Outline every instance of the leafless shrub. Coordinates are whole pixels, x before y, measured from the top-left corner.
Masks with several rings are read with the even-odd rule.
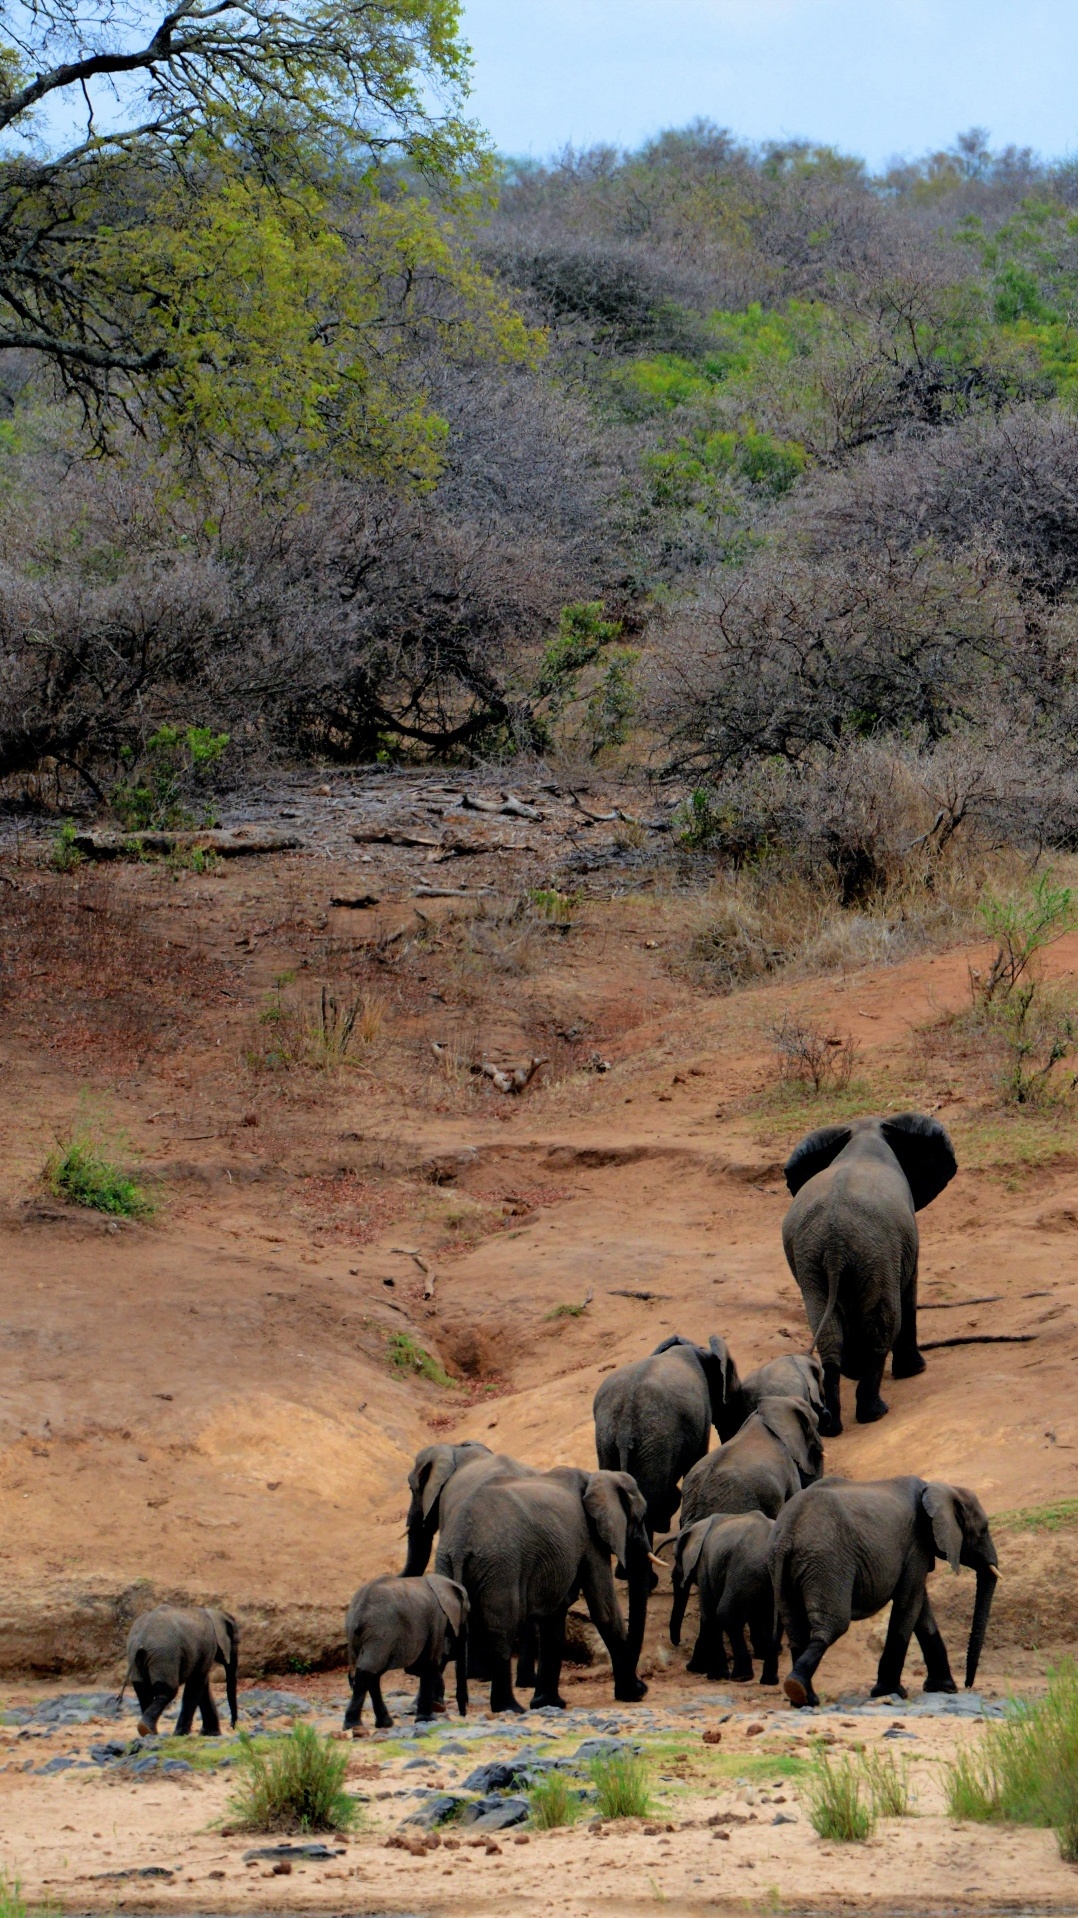
[[[787,1013],[772,1034],[772,1043],[778,1056],[780,1077],[785,1083],[795,1082],[810,1086],[817,1093],[824,1089],[847,1090],[857,1063],[858,1053],[852,1034],[845,1037],[828,1035],[812,1025],[795,1020]]]

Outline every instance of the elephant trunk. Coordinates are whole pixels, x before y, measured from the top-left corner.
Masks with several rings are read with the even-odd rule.
[[[995,1566],[985,1559],[977,1568],[976,1598],[967,1651],[965,1686],[970,1690],[974,1684],[994,1596],[997,1574]]]
[[[429,1518],[425,1519],[418,1501],[413,1501],[417,1511],[409,1511],[407,1522],[408,1545],[406,1562],[401,1575],[407,1577],[418,1577],[424,1575],[429,1562],[436,1526],[435,1522],[437,1507],[436,1505]]]
[[[468,1707],[468,1630],[467,1621],[463,1620],[456,1636],[455,1658],[456,1694],[457,1707],[461,1717],[466,1716]]]
[[[225,1669],[226,1694],[232,1729],[235,1729],[238,1715],[237,1696],[238,1646],[233,1638],[231,1653]]]
[[[643,1644],[651,1579],[650,1560],[645,1549],[632,1552],[626,1568],[629,1598],[626,1655],[630,1670],[635,1673]]]
[[[681,1641],[681,1631],[691,1587],[691,1581],[678,1578],[675,1571],[674,1594],[669,1626],[669,1641],[675,1646],[679,1646]]]

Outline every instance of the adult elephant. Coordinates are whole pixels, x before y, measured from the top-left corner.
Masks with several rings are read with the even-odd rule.
[[[866,1118],[813,1131],[802,1140],[785,1164],[785,1177],[794,1199],[782,1224],[786,1257],[800,1289],[814,1343],[823,1361],[825,1410],[820,1430],[828,1437],[842,1431],[840,1379],[843,1374],[857,1381],[856,1416],[859,1423],[874,1422],[888,1411],[879,1389],[887,1356],[892,1353],[892,1377],[907,1378],[925,1369],[917,1338],[917,1273],[919,1238],[915,1214],[943,1191],[957,1169],[952,1143],[943,1125],[919,1113],[906,1113],[890,1119]]]
[[[523,1474],[527,1469],[504,1455],[494,1455],[486,1445],[476,1441],[464,1441],[457,1444],[441,1443],[425,1447],[416,1454],[408,1479],[411,1496],[406,1522],[408,1548],[402,1577],[420,1577],[427,1569],[435,1535],[442,1521],[442,1509],[447,1487],[465,1468],[476,1465],[479,1469],[465,1484],[465,1491],[489,1471],[494,1475],[506,1464]],[[451,1508],[453,1494],[445,1503]]]
[[[124,1685],[132,1681],[141,1710],[137,1731],[142,1736],[156,1734],[159,1718],[183,1686],[183,1695],[175,1730],[177,1735],[189,1734],[196,1708],[200,1711],[202,1732],[216,1737],[220,1732],[220,1722],[209,1681],[215,1662],[225,1667],[226,1692],[233,1729],[237,1719],[238,1626],[231,1616],[213,1607],[181,1608],[164,1605],[141,1614],[132,1625],[126,1644],[128,1664]]]
[[[511,1657],[525,1633],[536,1627],[539,1641],[538,1677],[531,1708],[565,1705],[558,1691],[568,1608],[581,1593],[613,1665],[615,1699],[635,1702],[648,1690],[636,1675],[650,1584],[650,1550],[645,1524],[645,1501],[632,1478],[626,1473],[561,1468],[517,1480],[493,1479],[479,1485],[442,1528],[436,1560],[437,1572],[464,1587],[469,1599],[469,1672],[491,1682],[490,1711],[522,1711],[512,1689]],[[625,1571],[629,1601],[628,1628],[619,1608],[610,1557]]]
[[[999,1571],[987,1515],[975,1494],[963,1488],[909,1476],[872,1482],[853,1482],[829,1478],[803,1491],[786,1506],[774,1526],[769,1555],[777,1612],[789,1640],[793,1664],[783,1689],[796,1706],[818,1704],[812,1678],[825,1652],[848,1628],[851,1620],[872,1616],[890,1602],[892,1610],[872,1696],[905,1695],[901,1680],[910,1635],[916,1634],[926,1665],[925,1691],[953,1692],[957,1689],[925,1586],[937,1559],[946,1559],[956,1575],[963,1564],[976,1571],[976,1595],[967,1651],[965,1684],[973,1687]]]
[[[764,1399],[734,1437],[702,1459],[687,1473],[683,1489],[681,1522],[683,1529],[712,1514],[760,1512],[773,1518],[798,1491],[821,1476],[824,1460],[816,1416],[809,1404],[800,1398],[773,1397]]]
[[[593,1404],[597,1460],[601,1470],[631,1474],[644,1497],[649,1545],[658,1531],[667,1531],[681,1498],[680,1483],[686,1472],[707,1453],[712,1423],[723,1433],[727,1398],[739,1388],[737,1371],[724,1340],[712,1335],[706,1348],[675,1334],[658,1345],[650,1356],[613,1371],[598,1387]]]

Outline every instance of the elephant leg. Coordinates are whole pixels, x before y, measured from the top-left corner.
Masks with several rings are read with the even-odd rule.
[[[840,1435],[843,1429],[841,1407],[841,1368],[838,1362],[824,1362],[823,1373],[824,1406],[819,1417],[819,1429],[822,1437],[832,1437]]]
[[[788,1631],[793,1663],[783,1687],[787,1698],[796,1706],[816,1705],[819,1701],[812,1683],[815,1672],[827,1649],[848,1630],[853,1610],[853,1575],[851,1570],[843,1589],[835,1590],[829,1587],[818,1593],[814,1604],[810,1593],[807,1599],[798,1593],[788,1621]]]
[[[354,1673],[351,1696],[345,1712],[343,1724],[345,1730],[357,1730],[361,1723],[362,1710],[369,1686],[369,1675],[358,1669]]]
[[[429,1662],[423,1662],[418,1671],[419,1683],[416,1704],[416,1721],[432,1719],[439,1702],[436,1697],[436,1681],[439,1675]],[[444,1697],[441,1703],[444,1711]]]
[[[208,1679],[199,1673],[189,1678],[184,1686],[181,1701],[181,1705],[175,1728],[175,1736],[186,1736],[191,1732],[195,1710],[199,1707]]]
[[[380,1674],[369,1673],[365,1675],[368,1689],[375,1715],[376,1728],[387,1729],[394,1723],[383,1700],[380,1683]]]
[[[715,1636],[709,1626],[702,1623],[686,1668],[690,1673],[705,1674],[710,1670],[714,1657],[713,1641]]]
[[[517,1685],[522,1689],[534,1688],[537,1682],[537,1656],[540,1644],[540,1632],[535,1620],[526,1620],[521,1635],[517,1664]]]
[[[158,1720],[176,1696],[176,1688],[160,1682],[152,1685],[147,1684],[142,1688],[148,1695],[144,1702],[140,1690],[140,1703],[142,1709],[137,1729],[140,1736],[156,1735],[158,1728]]]
[[[765,1686],[775,1686],[779,1683],[778,1664],[781,1651],[782,1637],[781,1625],[760,1635],[765,1638],[765,1649],[761,1652],[762,1664],[760,1683]]]
[[[926,1667],[924,1692],[957,1692],[957,1686],[950,1669],[947,1651],[926,1591],[917,1623],[914,1628]]]
[[[901,1299],[901,1320],[892,1355],[892,1375],[896,1380],[920,1375],[926,1368],[926,1362],[919,1349],[917,1329],[917,1272],[915,1267],[910,1279],[903,1289]]]
[[[727,1630],[731,1645],[732,1659],[731,1678],[737,1682],[752,1682],[754,1675],[753,1665],[746,1642],[743,1618],[736,1616],[727,1621]]]
[[[202,1735],[220,1736],[221,1732],[220,1718],[212,1692],[209,1679],[207,1677],[199,1703]]]
[[[492,1713],[510,1712],[521,1713],[524,1709],[513,1694],[511,1660],[508,1656],[501,1657],[491,1656],[492,1675],[490,1701],[490,1709]]]
[[[567,1606],[539,1623],[539,1661],[538,1682],[530,1704],[533,1709],[548,1707],[565,1708],[565,1701],[560,1695],[559,1686],[564,1644],[564,1631]]]
[[[859,1379],[856,1390],[856,1422],[866,1424],[878,1421],[887,1414],[889,1407],[879,1394],[885,1360],[880,1358],[878,1364],[874,1359]]]
[[[813,1635],[795,1660],[783,1686],[784,1692],[792,1704],[798,1707],[819,1705],[819,1700],[812,1683],[815,1672],[825,1653],[834,1641],[832,1637]]]

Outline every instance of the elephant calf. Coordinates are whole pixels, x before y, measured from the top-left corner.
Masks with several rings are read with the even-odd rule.
[[[745,1637],[747,1627],[754,1655],[762,1660],[761,1684],[778,1684],[778,1655],[782,1638],[774,1632],[774,1596],[768,1555],[775,1522],[757,1510],[743,1515],[707,1517],[682,1530],[677,1539],[673,1567],[674,1598],[669,1629],[670,1642],[678,1646],[687,1602],[694,1580],[699,1586],[700,1630],[687,1670],[706,1674],[709,1679],[751,1681],[754,1673]],[[732,1674],[727,1662],[723,1634],[729,1639],[732,1655]]]
[[[868,1618],[891,1602],[891,1615],[872,1696],[906,1695],[900,1680],[911,1633],[916,1634],[926,1665],[925,1691],[955,1692],[945,1646],[927,1596],[926,1581],[939,1557],[947,1560],[956,1574],[963,1564],[976,1570],[976,1595],[967,1653],[965,1686],[973,1687],[999,1571],[997,1555],[983,1507],[971,1491],[909,1476],[872,1482],[852,1482],[830,1478],[803,1491],[786,1506],[773,1528],[770,1558],[776,1605],[789,1640],[793,1664],[783,1688],[794,1706],[818,1704],[812,1680],[826,1649],[848,1630],[851,1620]]]
[[[767,1397],[789,1397],[806,1400],[819,1418],[824,1409],[823,1365],[816,1353],[783,1356],[762,1365],[737,1383],[728,1400],[726,1421],[719,1428],[721,1438],[728,1439],[740,1428]]]
[[[440,1691],[441,1674],[450,1658],[455,1658],[457,1704],[462,1716],[467,1712],[467,1641],[468,1597],[461,1585],[435,1573],[416,1577],[382,1575],[357,1590],[346,1613],[348,1663],[352,1694],[344,1718],[344,1729],[358,1729],[365,1698],[369,1692],[378,1728],[388,1728],[393,1722],[381,1695],[380,1678],[386,1670],[401,1669],[419,1678],[416,1719],[430,1718]]]
[[[773,1518],[796,1492],[819,1477],[824,1463],[817,1418],[810,1405],[802,1398],[766,1397],[733,1438],[700,1460],[686,1476],[683,1487],[681,1516],[683,1529],[714,1513],[743,1513],[759,1511]]]
[[[220,1721],[209,1683],[214,1662],[224,1665],[227,1699],[233,1729],[237,1719],[238,1628],[234,1619],[216,1608],[182,1608],[160,1606],[137,1617],[127,1638],[128,1669],[123,1685],[132,1682],[141,1710],[137,1731],[143,1736],[156,1733],[160,1716],[183,1686],[181,1706],[175,1729],[177,1735],[189,1734],[196,1707],[200,1711],[203,1734],[220,1735]]]

